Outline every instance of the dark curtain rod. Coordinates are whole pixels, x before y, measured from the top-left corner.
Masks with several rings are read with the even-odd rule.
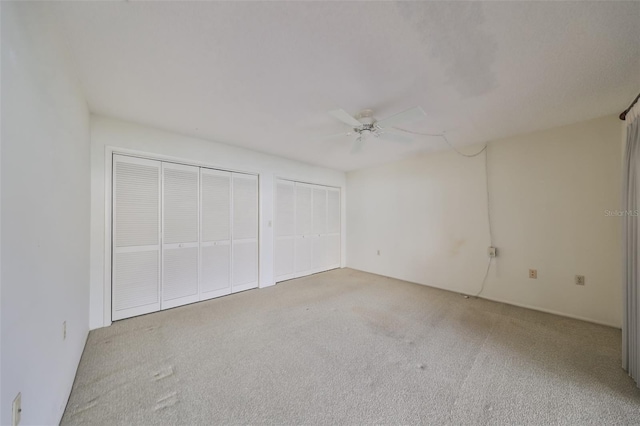
[[[626,115],[638,101],[640,98],[640,93],[631,104],[628,108],[619,115],[620,120],[624,120],[623,121],[626,119]]]

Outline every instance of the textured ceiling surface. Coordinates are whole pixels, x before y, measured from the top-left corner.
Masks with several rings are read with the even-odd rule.
[[[70,2],[43,5],[67,40],[92,112],[332,168],[352,170],[403,158],[416,153],[447,149],[441,138],[415,136],[413,143],[403,144],[378,140],[368,141],[359,154],[350,154],[352,138],[317,140],[318,136],[349,130],[326,113],[341,107],[353,114],[370,107],[380,119],[417,105],[428,114],[425,120],[404,126],[414,131],[435,133],[446,131],[452,144],[461,146],[621,112],[640,90],[640,2],[312,2],[114,2],[110,3]]]

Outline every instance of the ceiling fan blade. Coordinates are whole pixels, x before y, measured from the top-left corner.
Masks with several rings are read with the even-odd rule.
[[[337,110],[329,111],[328,113],[335,118],[352,127],[356,128],[362,126],[362,123],[361,123],[341,108]]]
[[[382,120],[376,122],[376,125],[380,128],[385,128],[392,127],[396,125],[401,123],[405,123],[417,121],[423,119],[426,115],[424,111],[419,107],[415,107]]]
[[[396,133],[390,132],[385,131],[378,136],[382,139],[383,139],[391,141],[404,143],[408,143],[413,141],[413,139],[407,136]]]
[[[354,133],[350,132],[343,132],[343,133],[320,136],[317,136],[313,137],[313,140],[321,141],[324,140],[335,139],[335,138],[351,136]]]
[[[363,144],[364,142],[363,138],[358,138],[354,143],[350,152],[351,154],[355,154],[360,152],[362,149]]]

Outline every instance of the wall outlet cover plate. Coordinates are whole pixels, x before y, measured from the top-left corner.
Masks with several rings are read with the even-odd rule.
[[[18,393],[13,402],[12,407],[12,426],[17,426],[20,422],[22,409],[21,408],[21,393]]]

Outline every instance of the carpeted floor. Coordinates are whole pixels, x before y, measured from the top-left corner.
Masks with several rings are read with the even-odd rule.
[[[62,424],[144,425],[251,424],[566,424],[579,425],[640,424],[640,391],[621,368],[620,354],[621,336],[620,330],[479,299],[466,299],[457,294],[344,268],[282,283],[274,287],[247,292],[114,323],[111,327],[91,331]]]

